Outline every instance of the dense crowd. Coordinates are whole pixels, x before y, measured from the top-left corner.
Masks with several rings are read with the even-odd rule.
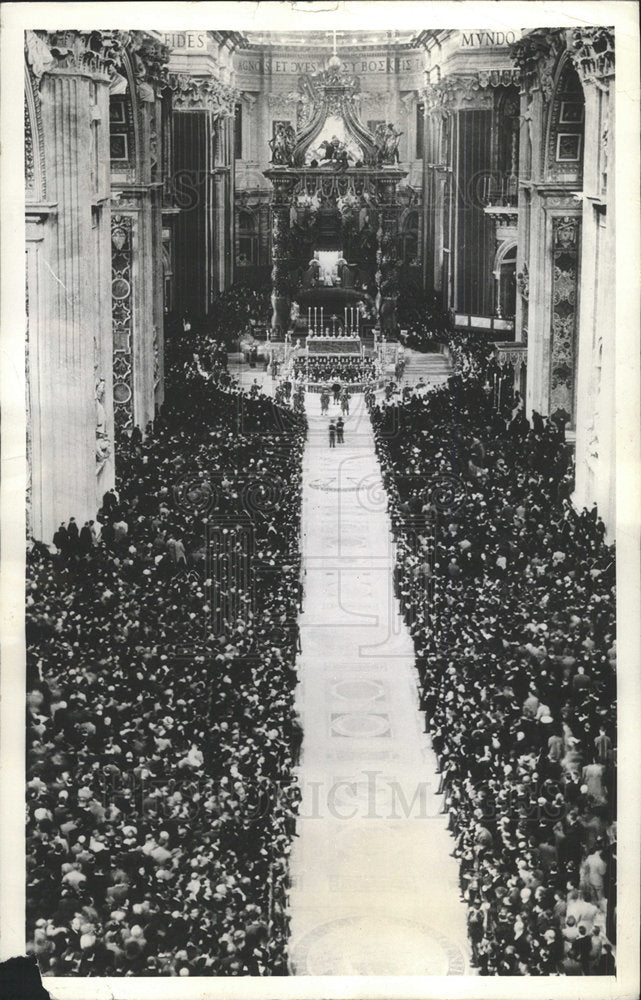
[[[224,370],[224,352],[187,336],[181,361],[169,375],[167,402],[153,427],[117,441],[117,489],[106,494],[95,520],[79,527],[73,519],[58,528],[53,547],[36,541],[29,548],[27,582],[28,706],[27,718],[27,923],[29,946],[47,975],[285,975],[287,869],[299,793],[292,776],[302,736],[293,701],[300,596],[299,529],[304,418],[268,399],[243,397]]]
[[[343,356],[324,356],[298,357],[294,358],[293,365],[294,377],[298,379],[306,377],[308,382],[316,384],[332,384],[337,382],[343,385],[350,385],[363,384],[375,380],[379,374],[379,365],[375,358],[366,358]]]
[[[527,421],[518,394],[492,392],[494,369],[481,340],[451,346],[457,370],[446,385],[424,396],[410,391],[404,401],[377,404],[372,393],[368,396],[398,546],[397,591],[415,645],[426,721],[438,759],[460,877],[474,962],[482,975],[613,974],[616,937],[616,871],[615,562],[596,508],[576,513],[569,500],[572,482],[562,423],[533,414]]]
[[[450,324],[447,315],[443,310],[438,296],[434,293],[427,293],[415,282],[407,280],[401,285],[396,308],[397,335],[404,345],[418,351],[427,352],[438,350],[438,344],[448,342]]]
[[[205,342],[223,345],[229,350],[236,349],[238,339],[244,334],[249,334],[257,328],[264,328],[269,324],[271,317],[271,283],[268,277],[252,285],[237,282],[228,289],[218,293],[213,300],[207,318],[193,315],[188,309],[180,319],[181,335],[187,334],[189,339],[195,336],[204,338]],[[169,361],[179,360],[183,349],[179,339],[173,341],[168,337],[167,342],[170,352]]]

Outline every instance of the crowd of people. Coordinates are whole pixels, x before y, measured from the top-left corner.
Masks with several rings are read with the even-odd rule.
[[[216,295],[211,305],[208,317],[196,316],[186,311],[180,323],[180,334],[188,334],[188,340],[197,337],[203,338],[203,343],[216,343],[224,346],[229,350],[237,349],[237,342],[244,333],[251,334],[256,327],[265,328],[271,321],[271,281],[266,277],[252,285],[238,282]],[[169,350],[168,361],[173,361],[176,350],[176,360],[180,362],[182,348],[179,338],[168,337],[166,343]]]
[[[299,526],[305,418],[269,399],[244,397],[225,370],[224,354],[199,333],[174,346],[165,407],[144,436],[138,431],[117,441],[117,488],[106,494],[96,518],[79,527],[72,518],[58,528],[54,545],[32,540],[27,567],[28,708],[27,713],[27,937],[45,976],[286,975],[288,856],[300,794],[293,775],[302,736],[294,705],[300,600]]]
[[[595,508],[576,513],[569,500],[573,480],[562,423],[533,414],[528,421],[517,393],[492,391],[492,363],[481,337],[451,344],[456,370],[446,385],[426,395],[410,391],[403,401],[377,403],[373,393],[367,394],[397,542],[396,587],[414,641],[426,722],[439,763],[444,799],[460,870],[460,891],[466,903],[473,961],[482,975],[594,975],[615,973],[616,919],[616,699],[615,556]]]
[[[439,343],[447,343],[450,331],[450,324],[437,295],[426,293],[415,280],[407,279],[401,285],[396,310],[397,335],[404,345],[420,352],[437,351]]]
[[[372,357],[354,357],[347,355],[327,356],[295,357],[293,363],[293,372],[296,379],[307,379],[308,383],[319,384],[332,384],[336,382],[346,385],[363,385],[376,379],[380,374],[380,367],[376,359]]]

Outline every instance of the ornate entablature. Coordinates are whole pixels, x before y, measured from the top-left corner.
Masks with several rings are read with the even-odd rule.
[[[437,83],[427,85],[422,92],[426,112],[444,115],[450,114],[466,103],[481,100],[490,101],[492,90],[501,87],[507,87],[520,84],[520,72],[517,68],[481,71],[470,74],[450,74]]]
[[[173,92],[173,106],[176,111],[193,111],[204,110],[210,112],[215,118],[234,117],[235,107],[241,96],[239,91],[211,77],[192,77],[182,74],[169,74],[168,85]]]

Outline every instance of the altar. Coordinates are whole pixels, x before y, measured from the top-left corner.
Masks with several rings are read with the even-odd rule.
[[[308,335],[306,345],[308,355],[353,355],[360,356],[363,352],[363,345],[359,335],[347,336],[342,336],[338,335],[334,336],[316,335]]]

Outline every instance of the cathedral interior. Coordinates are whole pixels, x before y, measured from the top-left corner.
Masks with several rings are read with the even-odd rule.
[[[28,942],[46,975],[612,975],[616,957],[615,392],[614,33],[608,28],[578,27],[522,30],[139,31],[28,30],[24,47],[27,434]]]

